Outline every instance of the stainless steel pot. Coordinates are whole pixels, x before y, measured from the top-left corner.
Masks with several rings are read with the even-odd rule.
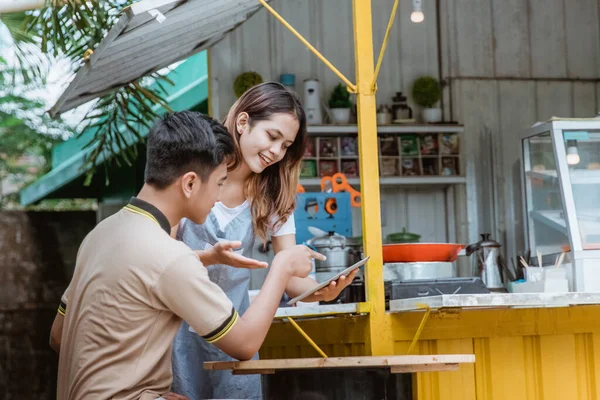
[[[325,260],[315,260],[316,277],[319,282],[321,277],[326,279],[359,261],[360,261],[362,243],[353,240],[333,233],[330,233],[324,236],[313,238],[307,241],[307,244],[315,248],[317,252],[324,254],[328,258]]]

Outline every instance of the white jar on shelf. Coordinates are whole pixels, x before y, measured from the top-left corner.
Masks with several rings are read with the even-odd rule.
[[[320,85],[318,79],[309,79],[304,81],[304,106],[306,114],[307,122],[310,125],[317,125],[322,124],[322,117],[320,97]]]

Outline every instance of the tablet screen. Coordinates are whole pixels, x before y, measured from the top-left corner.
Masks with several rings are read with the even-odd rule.
[[[313,288],[290,300],[287,304],[292,305],[301,300],[309,296],[319,290],[327,286],[333,281],[338,280],[342,276],[348,276],[351,272],[365,264],[369,259],[371,257],[367,256],[367,257],[363,259],[351,266],[347,268],[323,282]]]

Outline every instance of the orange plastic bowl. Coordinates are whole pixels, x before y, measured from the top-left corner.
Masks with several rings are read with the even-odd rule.
[[[465,248],[465,245],[459,244],[437,243],[406,243],[402,244],[391,244],[383,246],[383,262],[448,262],[455,261],[460,251]]]

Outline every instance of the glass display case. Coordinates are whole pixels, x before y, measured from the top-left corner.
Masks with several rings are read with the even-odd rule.
[[[554,263],[554,258],[564,251],[568,253],[567,261],[571,277],[570,290],[588,292],[600,292],[600,118],[593,119],[553,120],[532,127],[523,134],[522,143],[524,198],[524,207],[528,245],[533,255],[539,251],[544,257],[544,265]]]

